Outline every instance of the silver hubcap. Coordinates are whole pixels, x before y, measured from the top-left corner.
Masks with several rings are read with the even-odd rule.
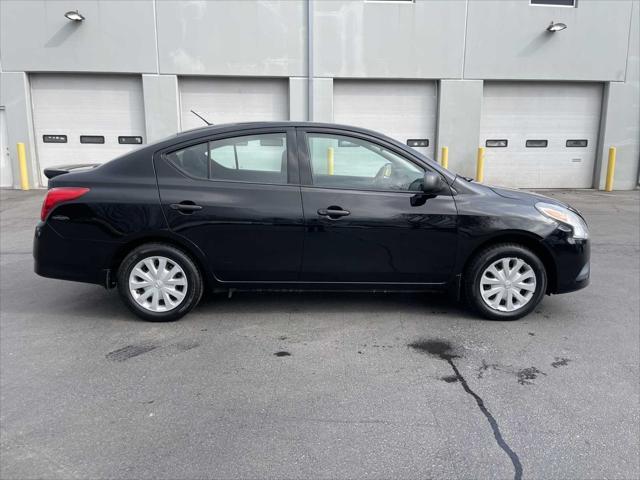
[[[513,257],[498,259],[485,269],[480,280],[480,291],[483,301],[492,309],[505,312],[511,312],[521,309],[532,299],[536,289],[536,276],[531,266],[521,259]]]
[[[132,296],[137,303],[145,309],[154,312],[165,312],[173,309],[180,305],[186,296],[188,284],[186,276],[182,268],[171,259],[161,256],[152,256],[144,259],[137,263],[132,270],[129,277],[129,289]]]

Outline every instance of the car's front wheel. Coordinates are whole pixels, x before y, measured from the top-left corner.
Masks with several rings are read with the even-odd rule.
[[[130,310],[143,319],[150,321],[170,321],[179,319],[196,306],[202,296],[203,286],[201,274],[191,258],[182,251],[172,246],[159,243],[148,243],[133,249],[123,260],[118,271],[117,281],[119,294]]]
[[[473,308],[486,318],[500,320],[514,320],[529,314],[541,300],[546,291],[547,283],[546,271],[542,262],[532,251],[518,244],[498,244],[481,251],[471,262],[465,274],[465,281],[466,297]]]

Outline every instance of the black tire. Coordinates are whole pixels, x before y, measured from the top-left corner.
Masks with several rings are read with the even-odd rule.
[[[192,259],[183,251],[170,245],[159,243],[148,243],[133,249],[123,260],[118,270],[117,277],[117,283],[118,291],[125,304],[131,311],[144,320],[157,322],[172,321],[178,320],[194,308],[201,299],[203,292],[203,286],[202,275]],[[186,294],[182,302],[173,309],[163,312],[155,312],[146,309],[137,303],[129,290],[129,275],[138,262],[150,256],[160,256],[168,258],[182,269],[187,280]]]
[[[518,244],[504,243],[491,246],[481,251],[472,259],[465,272],[464,279],[465,296],[470,306],[484,317],[493,320],[502,320],[506,321],[519,319],[530,313],[538,304],[545,294],[547,286],[547,275],[544,265],[537,255],[527,248]],[[497,310],[486,304],[481,295],[481,280],[483,272],[495,261],[509,257],[520,259],[529,265],[535,274],[536,287],[532,296],[528,302],[518,309],[510,312]]]

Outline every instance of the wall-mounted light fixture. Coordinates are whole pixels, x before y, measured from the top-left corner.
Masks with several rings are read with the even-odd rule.
[[[65,17],[70,20],[77,22],[82,22],[86,18],[76,10],[77,11],[69,11],[64,14]]]
[[[557,32],[563,30],[567,28],[567,25],[563,23],[554,23],[552,20],[549,25],[546,29],[547,31],[552,33]]]

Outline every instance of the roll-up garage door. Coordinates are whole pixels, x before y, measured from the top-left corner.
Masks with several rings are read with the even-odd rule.
[[[213,124],[229,123],[251,121],[277,121],[288,120],[289,116],[288,87],[288,79],[234,78],[181,77],[179,83],[181,107],[182,130],[186,130],[204,126],[204,122],[191,112],[192,109]]]
[[[592,187],[600,120],[602,96],[602,85],[585,83],[495,82],[486,82],[484,86],[480,141],[481,146],[486,146],[485,163],[485,182],[497,185],[531,188],[588,188]]]
[[[30,77],[37,152],[40,171],[48,167],[82,163],[103,163],[127,152],[144,142],[145,125],[141,78],[136,76],[57,74],[35,74]],[[46,178],[42,176],[42,185],[46,185]]]
[[[405,144],[410,140],[412,145],[429,145],[425,147],[413,147],[433,159],[437,107],[436,84],[430,81],[396,80],[334,80],[334,119],[335,123],[357,126],[381,132]]]

